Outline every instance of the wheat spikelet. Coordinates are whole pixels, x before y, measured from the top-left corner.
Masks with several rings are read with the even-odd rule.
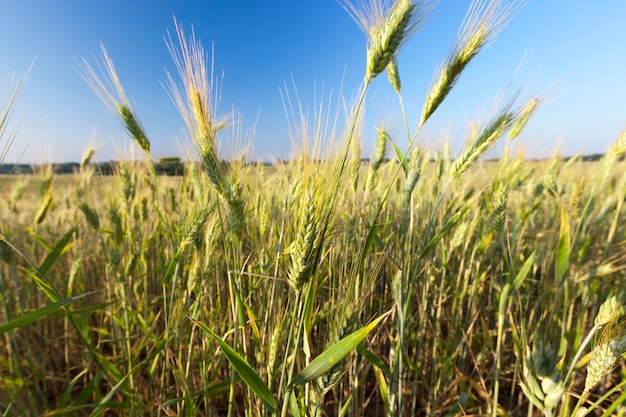
[[[455,160],[450,169],[451,178],[457,178],[466,170],[490,148],[506,131],[514,120],[516,120],[516,114],[506,110],[498,114],[496,118],[479,133],[474,134],[474,139],[462,154]]]
[[[121,245],[124,239],[124,228],[122,222],[122,218],[116,206],[110,206],[108,212],[108,217],[111,227],[111,235],[114,241],[117,245]]]
[[[49,165],[46,169],[46,173],[44,178],[41,183],[40,188],[40,195],[43,197],[50,193],[51,192],[51,188],[54,177],[52,169]]]
[[[404,185],[404,201],[408,202],[419,179],[421,177],[423,164],[423,150],[416,145],[411,152],[408,169]]]
[[[470,226],[470,222],[462,222],[456,229],[450,240],[449,246],[451,251],[460,246],[468,239],[468,231]]]
[[[287,199],[288,199],[288,206],[291,207],[297,200],[301,194],[302,192],[302,183],[300,180],[296,179],[290,183]]]
[[[587,376],[585,382],[585,390],[590,390],[605,376],[612,372],[617,364],[622,355],[626,352],[626,334],[620,337],[611,339],[594,347],[591,353],[591,359],[587,367]]]
[[[216,142],[217,132],[225,127],[225,123],[217,121],[215,114],[215,107],[212,97],[214,91],[212,67],[209,75],[206,53],[200,42],[196,39],[193,30],[189,40],[186,39],[182,26],[175,21],[178,44],[176,47],[169,33],[167,39],[167,47],[172,57],[184,87],[181,89],[168,72],[170,94],[172,99],[184,120],[199,152],[202,164],[213,185],[221,195],[224,184],[225,174],[217,155]],[[219,94],[215,91],[216,101]]]
[[[13,189],[11,193],[10,202],[10,204],[12,211],[16,212],[18,207],[17,204],[23,195],[26,188],[26,182],[19,182]]]
[[[132,200],[134,199],[136,192],[136,185],[137,181],[136,174],[130,170],[125,162],[120,161],[119,166],[120,190],[123,197],[123,203],[126,205]]]
[[[489,202],[490,205],[489,210],[489,218],[495,230],[499,233],[505,232],[504,231],[506,216],[506,211],[508,196],[508,184],[501,182],[497,182]]]
[[[366,80],[371,81],[387,67],[401,46],[409,40],[412,35],[410,31],[414,31],[416,17],[416,5],[411,4],[411,0],[400,0],[395,2],[387,14],[383,24],[375,28],[371,32],[370,45],[367,51]]]
[[[34,220],[35,224],[41,224],[45,219],[47,214],[51,208],[53,204],[53,199],[51,193],[48,193],[41,199],[39,207],[35,215]]]
[[[190,244],[195,243],[202,240],[203,236],[203,233],[211,211],[209,207],[204,207],[201,209],[195,210],[185,227],[181,244],[181,246],[185,247]]]
[[[113,115],[119,119],[131,137],[140,148],[146,155],[150,156],[150,143],[131,107],[119,78],[113,62],[108,55],[104,45],[101,45],[102,55],[101,64],[97,64],[103,76],[98,75],[85,59],[83,59],[82,78],[98,96]]]
[[[200,285],[202,273],[202,263],[199,256],[194,256],[193,261],[190,267],[190,271],[187,277],[186,289],[188,296],[197,293]]]
[[[83,172],[89,165],[91,161],[91,160],[95,153],[95,149],[91,148],[84,154],[82,160],[81,158],[80,167],[80,171]]]
[[[626,306],[624,300],[626,297],[626,291],[623,291],[618,294],[611,295],[606,299],[600,307],[598,312],[594,321],[594,325],[599,328],[608,324],[616,321],[626,314]]]
[[[616,141],[607,154],[606,159],[608,163],[613,163],[618,160],[622,158],[626,155],[626,131],[623,131]]]
[[[146,154],[150,155],[150,143],[142,127],[134,114],[128,105],[124,104],[119,104],[118,109],[122,122],[128,133],[135,142]]]
[[[126,277],[129,277],[133,275],[135,271],[138,262],[140,258],[139,254],[134,251],[130,253],[129,258],[124,268],[124,273]]]
[[[74,285],[82,276],[82,265],[83,267],[82,257],[78,256],[72,263],[69,274],[67,285],[68,293],[67,295],[70,296],[75,290]],[[77,284],[80,285],[80,280]]]
[[[356,192],[358,185],[359,175],[361,163],[361,144],[359,139],[358,141],[358,134],[357,137],[353,138],[350,143],[350,153],[349,172],[349,176],[352,186],[353,190]]]
[[[554,177],[550,172],[546,171],[542,176],[540,182],[541,187],[553,190],[556,192],[558,190],[558,186]]]
[[[316,215],[317,207],[312,194],[308,193],[306,200],[309,203],[304,205],[304,211],[300,217],[301,220],[293,246],[291,258],[292,262],[288,274],[288,280],[293,289],[298,293],[308,280],[314,267],[315,257],[315,245],[318,233],[317,227],[318,227]]]
[[[377,128],[378,133],[379,133],[376,146],[375,151],[371,159],[371,166],[374,171],[378,171],[382,163],[385,159],[387,148],[387,143],[390,139],[388,133],[382,128]]]
[[[222,163],[218,159],[214,148],[209,146],[204,146],[199,149],[200,157],[204,170],[208,177],[212,185],[219,194],[222,194],[225,186],[225,178],[226,174]]]
[[[242,186],[234,176],[230,176],[225,193],[225,197],[228,205],[228,220],[229,230],[237,236],[241,236],[244,224],[244,211],[243,190]]]
[[[271,390],[273,384],[272,384],[274,377],[275,367],[278,350],[278,346],[280,337],[281,327],[280,325],[275,325],[270,340],[267,359],[268,386]]]
[[[602,183],[607,180],[612,169],[616,162],[622,159],[626,153],[626,130],[620,134],[620,135],[613,145],[606,154],[603,160],[603,169],[600,182]]]
[[[219,158],[216,143],[217,132],[225,127],[225,123],[217,121],[212,94],[214,90],[212,68],[210,76],[207,67],[207,59],[205,51],[201,44],[195,37],[194,31],[187,41],[182,26],[175,21],[178,43],[177,47],[168,32],[167,45],[183,84],[184,88],[180,88],[168,73],[171,96],[185,122],[197,148],[202,165],[213,187],[226,203],[228,208],[228,218],[229,230],[236,236],[240,237],[243,229],[244,219],[244,205],[242,187],[236,178]]]
[[[206,53],[200,42],[196,39],[193,29],[189,40],[185,37],[184,28],[175,21],[177,40],[177,46],[168,31],[166,42],[169,51],[183,85],[182,90],[168,72],[170,92],[173,101],[184,120],[194,140],[204,142],[203,146],[214,147],[215,131],[212,126],[215,120],[213,103],[211,99],[213,91],[213,80],[212,67],[210,75],[207,66],[207,58]]]
[[[594,328],[602,330],[591,353],[591,359],[587,367],[587,375],[585,383],[585,391],[590,390],[606,375],[612,372],[620,358],[626,351],[626,320],[623,319],[626,314],[626,290],[622,290],[620,293],[609,296],[601,305],[594,321]]]
[[[94,210],[87,204],[87,203],[83,202],[78,205],[80,210],[84,215],[87,222],[94,230],[99,230],[100,224],[98,213]]]
[[[140,201],[140,207],[141,221],[144,222],[148,222],[150,213],[149,206],[149,202],[147,197],[143,196]]]
[[[376,0],[360,1],[355,4],[349,1],[343,1],[342,5],[364,32],[368,39],[366,70],[365,80],[369,83],[378,75],[385,70],[400,50],[418,30],[422,21],[432,7],[424,1],[420,1],[414,4],[409,0],[397,0],[389,7],[386,1]]]
[[[517,120],[511,127],[509,134],[509,140],[512,140],[518,136],[537,109],[539,105],[539,98],[533,98],[526,103],[522,109],[519,116]]]
[[[424,124],[445,99],[466,67],[477,54],[491,43],[510,18],[514,15],[517,7],[514,2],[509,6],[502,6],[502,2],[498,0],[493,1],[473,0],[459,33],[457,42],[440,68],[425,100],[420,121],[420,127]]]
[[[376,188],[378,175],[378,171],[381,165],[385,158],[387,147],[387,142],[389,138],[388,134],[385,130],[381,128],[377,128],[378,134],[379,132],[376,146],[373,154],[370,161],[370,167],[368,171],[368,176],[366,182],[366,194],[367,194]]]
[[[399,94],[401,93],[401,80],[399,74],[397,58],[393,57],[390,61],[386,68],[387,73],[390,84],[394,87],[395,91]]]
[[[572,189],[568,204],[568,208],[570,213],[571,218],[578,218],[579,206],[582,194],[585,189],[587,182],[584,177],[582,177],[575,181]]]
[[[263,202],[260,208],[259,221],[259,233],[261,237],[265,237],[270,225],[270,211],[266,202]]]

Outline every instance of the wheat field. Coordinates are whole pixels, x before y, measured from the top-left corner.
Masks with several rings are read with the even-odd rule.
[[[417,127],[398,139],[381,126],[373,155],[362,155],[360,118],[371,81],[386,74],[402,102],[401,71],[395,58],[427,18],[432,3],[397,0],[384,9],[345,4],[368,37],[367,63],[360,93],[341,127],[331,115],[289,114],[299,146],[296,158],[269,166],[247,163],[246,154],[226,155],[222,141],[229,137],[229,126],[217,115],[206,53],[198,39],[186,36],[181,25],[168,45],[180,74],[170,76],[170,92],[188,128],[195,152],[179,177],[157,176],[148,139],[104,48],[99,65],[84,61],[83,76],[144,154],[137,161],[119,160],[112,176],[101,175],[89,150],[73,175],[55,175],[53,165],[39,166],[36,174],[3,177],[0,193],[0,409],[6,416],[154,416],[457,416],[547,416],[626,415],[623,355],[626,351],[625,220],[622,206],[626,197],[626,134],[622,134],[598,162],[579,157],[532,161],[508,148],[541,104],[540,96],[507,102],[470,128],[464,149],[456,156],[448,148],[428,149],[420,144],[420,131],[449,93],[470,61],[493,40],[520,6],[496,1],[474,1],[458,39],[435,74]],[[500,158],[485,161],[484,155],[497,144],[503,144]]]

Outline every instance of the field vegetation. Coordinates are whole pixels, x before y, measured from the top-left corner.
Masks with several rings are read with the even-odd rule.
[[[365,74],[356,102],[343,118],[322,102],[309,120],[300,111],[294,94],[283,95],[298,156],[292,160],[268,166],[247,164],[245,150],[227,156],[222,150],[245,142],[240,131],[217,114],[216,84],[200,41],[185,35],[180,24],[168,43],[179,73],[169,76],[171,95],[187,125],[197,154],[185,162],[182,177],[158,176],[148,140],[104,49],[100,63],[84,63],[84,76],[143,153],[143,158],[116,163],[113,176],[98,176],[91,149],[71,175],[56,175],[53,166],[39,167],[36,174],[2,178],[0,208],[0,411],[5,415],[313,416],[624,415],[624,354],[626,350],[626,290],[624,283],[626,230],[623,206],[626,195],[626,134],[620,136],[599,162],[584,162],[579,157],[530,162],[507,149],[542,102],[540,97],[507,101],[469,129],[466,146],[459,155],[420,146],[420,131],[454,86],[466,66],[488,45],[520,6],[496,1],[474,1],[457,41],[436,73],[417,127],[395,138],[381,125],[373,155],[362,155],[360,122],[369,85],[379,76],[387,76],[403,102],[397,55],[428,16],[433,3],[398,0],[391,4],[345,5],[369,38]],[[480,160],[498,141],[505,145],[498,161]],[[11,115],[12,101],[7,102],[5,115]]]

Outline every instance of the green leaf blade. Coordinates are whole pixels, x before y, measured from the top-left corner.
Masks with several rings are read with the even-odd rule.
[[[266,384],[247,362],[244,358],[239,355],[234,349],[214,333],[204,324],[191,318],[189,319],[202,330],[213,338],[218,344],[222,351],[237,373],[246,384],[257,396],[271,413],[276,410],[276,401]]]
[[[0,335],[17,328],[22,327],[46,317],[57,310],[70,303],[75,298],[68,298],[40,308],[25,314],[19,317],[0,325]]]
[[[330,370],[340,361],[357,347],[361,342],[391,311],[389,311],[370,323],[364,327],[352,333],[331,346],[319,355],[292,380],[287,386],[287,390],[291,390],[297,386],[302,385],[325,374]]]

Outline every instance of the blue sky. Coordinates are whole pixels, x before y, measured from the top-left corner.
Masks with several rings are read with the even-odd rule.
[[[304,108],[312,109],[322,93],[335,100],[341,89],[345,98],[353,97],[364,75],[366,39],[362,32],[336,0],[198,1],[138,1],[24,0],[3,2],[0,18],[0,94],[7,95],[10,76],[23,74],[35,59],[34,65],[19,98],[11,127],[19,131],[5,162],[14,162],[23,151],[21,162],[78,161],[91,144],[99,149],[95,159],[103,161],[124,157],[132,145],[121,127],[80,77],[80,62],[84,58],[95,65],[102,41],[115,64],[127,94],[150,139],[154,157],[180,155],[180,144],[188,141],[184,125],[162,84],[166,81],[165,69],[176,72],[163,39],[167,30],[174,33],[173,15],[190,33],[191,25],[207,50],[214,46],[215,70],[223,74],[220,110],[225,114],[234,109],[241,115],[241,130],[244,136],[256,126],[252,155],[259,160],[291,156],[292,146],[279,89],[286,83],[292,89],[292,76]],[[626,27],[623,23],[626,7],[624,0],[583,1],[579,0],[529,0],[495,42],[472,62],[449,97],[423,131],[419,143],[428,148],[437,148],[446,139],[455,151],[461,149],[469,121],[481,121],[501,93],[521,90],[521,99],[541,95],[546,101],[519,140],[529,156],[549,156],[557,147],[561,155],[604,152],[626,126]],[[441,0],[433,11],[428,22],[399,56],[404,99],[413,126],[416,122],[436,68],[453,43],[470,1]],[[402,137],[397,98],[384,76],[374,81],[369,93],[363,137],[364,157],[376,137],[374,126],[383,123],[394,137]]]

